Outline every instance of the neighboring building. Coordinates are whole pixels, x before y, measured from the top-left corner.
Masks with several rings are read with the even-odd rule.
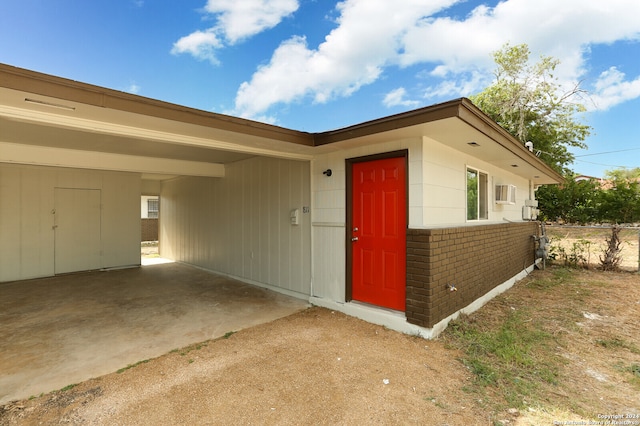
[[[159,196],[155,195],[141,195],[141,242],[158,241],[159,221]]]
[[[574,177],[574,181],[576,182],[585,181],[596,181],[601,182],[604,180],[601,178],[591,176],[583,175],[578,175]]]
[[[159,196],[154,196],[143,195],[141,198],[141,219],[159,219]]]
[[[615,183],[613,179],[607,179],[595,177],[584,175],[579,175],[574,177],[574,182],[588,181],[597,182],[600,189],[605,190],[609,190],[615,187]],[[624,179],[629,183],[638,182],[640,183],[640,178],[632,178],[628,179]]]
[[[559,183],[562,178],[466,99],[460,99],[332,131],[312,134],[197,110],[0,64],[0,281],[19,280],[68,272],[140,264],[140,196],[160,194],[160,255],[265,287],[403,331],[430,337],[437,334],[462,309],[473,310],[526,274],[534,264],[535,192],[538,185]]]

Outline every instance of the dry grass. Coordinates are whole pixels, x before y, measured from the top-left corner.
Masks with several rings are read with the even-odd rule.
[[[516,408],[520,414],[517,424],[529,425],[550,424],[554,421],[599,421],[599,415],[621,413],[640,414],[640,366],[640,326],[637,320],[640,309],[640,276],[630,272],[609,273],[559,267],[552,267],[533,274],[471,316],[459,321],[445,333],[445,338],[452,346],[466,352],[462,360],[477,376],[467,391],[479,395],[488,401],[488,408],[496,414],[496,423],[508,424],[500,421],[500,413]]]

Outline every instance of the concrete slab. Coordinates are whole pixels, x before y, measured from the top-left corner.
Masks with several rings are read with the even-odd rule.
[[[162,355],[174,349],[221,336],[230,331],[235,331],[286,316],[308,307],[308,301],[287,296],[178,263],[168,263],[129,269],[84,273],[0,284],[0,403],[58,389],[71,384],[109,373],[133,363]]]

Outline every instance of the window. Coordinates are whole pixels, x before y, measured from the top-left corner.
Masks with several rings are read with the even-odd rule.
[[[159,200],[157,199],[149,199],[147,200],[148,214],[148,218],[158,218],[159,216]]]
[[[467,220],[484,220],[488,219],[488,176],[487,174],[475,169],[467,167],[467,182],[466,186],[467,196]]]
[[[495,196],[496,204],[516,204],[516,187],[513,185],[495,185]]]

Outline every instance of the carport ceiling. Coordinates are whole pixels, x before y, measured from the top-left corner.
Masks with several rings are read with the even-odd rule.
[[[93,133],[52,126],[10,120],[0,117],[0,139],[7,142],[36,146],[41,146],[139,156],[203,162],[224,164],[242,160],[254,156],[255,154],[228,151],[195,146],[189,146],[103,133]]]

